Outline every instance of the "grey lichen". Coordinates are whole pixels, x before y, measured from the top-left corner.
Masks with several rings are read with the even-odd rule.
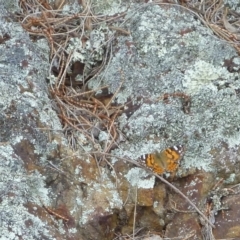
[[[119,126],[129,140],[121,144],[113,153],[122,158],[126,156],[135,159],[144,154],[178,144],[184,144],[186,149],[183,167],[193,167],[216,171],[213,154],[225,144],[233,157],[226,158],[232,163],[238,162],[239,158],[233,150],[240,142],[239,124],[240,116],[238,109],[240,101],[237,92],[239,88],[238,72],[229,73],[224,66],[224,61],[236,55],[234,49],[213,36],[211,32],[190,14],[173,7],[165,8],[151,6],[132,11],[125,27],[131,29],[131,36],[118,38],[118,46],[105,72],[89,82],[89,86],[109,85],[113,92],[119,89],[116,102],[124,105],[130,98],[137,109],[130,114],[126,108],[119,118]],[[58,150],[58,140],[47,141],[61,130],[60,123],[51,107],[46,91],[46,85],[44,81],[48,67],[48,53],[46,44],[34,45],[17,23],[6,23],[2,18],[1,33],[11,33],[11,39],[0,47],[2,80],[1,108],[0,121],[2,128],[0,154],[0,228],[3,238],[14,239],[20,238],[33,239],[54,239],[52,230],[65,235],[64,222],[53,220],[56,228],[52,228],[27,210],[26,204],[31,203],[35,206],[51,205],[48,188],[45,187],[45,177],[37,171],[47,166],[50,153]],[[80,225],[85,224],[90,220],[106,213],[112,214],[112,208],[122,208],[123,202],[111,178],[111,173],[106,167],[101,173],[101,183],[88,183],[88,192],[84,198],[84,191],[79,183],[85,181],[82,167],[78,158],[74,164],[75,156],[71,156],[72,164],[68,168],[74,168],[75,174],[79,176],[77,184],[73,181],[73,197],[68,200],[75,203],[72,213],[78,213],[81,207],[81,216],[77,220]],[[102,59],[103,53],[102,43],[106,40],[105,31],[93,31],[84,49],[78,39],[73,39],[68,49],[75,51],[74,59],[93,66]],[[133,185],[144,188],[154,188],[154,178],[144,179],[147,175],[143,169],[134,168],[124,176]],[[190,113],[183,112],[182,98],[173,94],[180,92],[191,97]],[[79,138],[82,142],[81,147],[90,150],[86,139],[80,133]],[[91,177],[98,176],[93,164],[88,170]],[[29,66],[20,68],[22,60],[29,60]],[[163,101],[163,94],[169,94],[169,101]],[[53,154],[53,160],[59,163],[59,159]],[[90,162],[90,158],[84,157],[84,163]],[[224,159],[215,158],[220,162],[225,163]],[[102,134],[100,140],[108,139]],[[68,232],[76,233],[74,228]],[[188,33],[182,34],[186,28]],[[99,203],[99,198],[104,201]]]
[[[129,1],[123,0],[97,0],[93,2],[93,7],[95,11],[95,13],[99,14],[110,15],[115,15],[113,14],[121,13],[127,10],[127,8],[130,3]]]
[[[1,235],[0,239],[17,239],[21,236],[28,239],[40,239],[39,236],[46,237],[51,240],[51,235],[46,224],[36,216],[30,214],[24,205],[28,202],[34,202],[40,204],[40,197],[45,204],[49,205],[48,192],[45,186],[44,177],[36,171],[31,174],[27,174],[23,167],[23,163],[20,159],[11,157],[13,154],[13,149],[7,145],[0,147],[0,187],[0,197],[1,201],[0,206],[0,229]],[[26,226],[27,222],[31,223],[27,229]]]
[[[77,61],[84,64],[84,73],[83,71],[84,76],[79,74],[78,75],[76,80],[78,81],[82,81],[82,78],[87,76],[92,70],[94,66],[96,66],[98,62],[102,61],[104,56],[104,43],[106,39],[105,33],[109,30],[105,27],[100,28],[97,30],[92,30],[89,34],[89,39],[87,40],[83,46],[82,42],[83,41],[78,38],[71,38],[69,42],[69,44],[66,50],[68,53],[73,52],[72,57],[72,64]],[[70,69],[68,69],[69,74],[70,73]]]
[[[216,162],[211,152],[212,149],[221,148],[222,143],[226,143],[233,152],[235,147],[240,144],[240,134],[239,130],[240,113],[238,109],[240,102],[237,92],[240,87],[239,72],[229,72],[224,65],[225,60],[233,58],[237,55],[234,48],[217,38],[193,15],[184,10],[173,7],[166,8],[157,6],[149,6],[137,11],[130,17],[126,26],[131,30],[131,36],[118,38],[119,46],[104,75],[104,84],[108,84],[114,93],[123,81],[122,90],[117,93],[117,103],[126,103],[129,99],[140,108],[131,114],[125,115],[119,117],[121,130],[128,136],[128,141],[121,145],[121,149],[115,150],[115,154],[137,159],[140,155],[178,144],[185,144],[186,150],[182,169],[196,168],[208,171],[216,170],[215,166]],[[173,94],[179,93],[189,96],[191,102],[190,113],[183,112],[183,99]],[[90,84],[98,86],[98,80],[94,79]],[[169,98],[165,102],[163,98],[164,94],[168,94]],[[233,161],[239,161],[236,157]]]
[[[149,178],[149,176],[147,179],[148,174],[143,169],[137,168],[132,168],[125,176],[128,181],[133,185],[131,186],[137,186],[138,188],[149,189],[153,188],[154,186],[155,181],[155,177],[153,176]]]
[[[238,1],[232,0],[225,0],[223,1],[225,5],[231,7],[229,8],[236,10],[234,11],[239,11],[240,9],[240,3]]]
[[[46,179],[40,171],[43,171],[48,159],[52,152],[56,152],[59,144],[64,144],[64,140],[61,136],[61,126],[56,114],[52,109],[51,104],[47,92],[47,85],[45,80],[49,66],[48,59],[49,50],[46,41],[41,41],[37,44],[34,44],[19,23],[5,20],[17,10],[18,1],[0,1],[1,8],[0,29],[0,35],[9,37],[0,45],[1,61],[0,67],[1,83],[1,95],[0,100],[1,104],[0,119],[1,132],[0,137],[0,234],[0,239],[54,239],[54,230],[35,213],[32,213],[29,209],[29,204],[36,208],[43,209],[43,204],[50,207],[49,191],[46,185]],[[58,141],[49,142],[50,134],[52,138],[58,135]],[[56,221],[57,227],[58,223],[60,232],[60,223]]]

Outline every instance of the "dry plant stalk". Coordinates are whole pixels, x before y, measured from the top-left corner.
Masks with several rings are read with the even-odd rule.
[[[191,1],[187,2],[187,3],[184,7],[185,9],[195,13],[204,24],[209,28],[221,39],[226,41],[231,45],[240,53],[240,31],[232,24],[227,20],[228,10],[229,9],[224,6],[224,4],[223,0],[219,0],[209,1],[204,0],[194,5],[195,6],[191,5]],[[231,15],[232,18],[231,22],[237,22],[240,20],[239,17],[235,17]]]
[[[30,35],[41,37],[45,37],[48,41],[50,48],[50,56],[51,64],[49,74],[51,76],[54,66],[58,66],[55,84],[51,84],[50,89],[52,96],[55,100],[58,108],[58,115],[62,121],[67,139],[69,139],[71,147],[78,149],[78,137],[76,133],[82,134],[92,146],[100,145],[96,139],[96,132],[105,131],[108,135],[103,152],[109,152],[116,142],[118,136],[118,132],[116,128],[116,121],[117,117],[121,112],[122,106],[114,106],[113,102],[116,95],[105,105],[100,99],[93,97],[99,89],[107,88],[107,86],[94,90],[87,90],[85,83],[81,88],[69,86],[66,81],[67,77],[67,69],[72,66],[73,52],[67,52],[66,49],[69,43],[70,38],[78,36],[83,44],[86,37],[86,30],[93,30],[93,22],[95,26],[104,21],[110,21],[116,17],[96,16],[92,13],[90,1],[81,1],[83,9],[82,12],[75,14],[63,14],[61,10],[66,1],[61,0],[56,3],[55,10],[47,1],[33,0],[21,0],[19,4],[23,11],[21,22],[24,29],[28,31]],[[106,43],[106,52],[101,65],[92,70],[92,77],[97,76],[106,65],[111,46],[112,37]],[[90,76],[84,76],[86,80]]]

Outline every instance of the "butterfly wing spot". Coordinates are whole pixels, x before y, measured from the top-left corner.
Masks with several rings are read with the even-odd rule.
[[[151,168],[152,168],[155,173],[160,174],[164,173],[164,168],[157,163],[156,155],[154,154],[148,154],[147,158],[146,159],[146,165]]]
[[[154,165],[153,171],[158,174],[163,174],[165,172],[163,168],[156,165],[155,167]]]
[[[148,154],[146,160],[146,165],[150,167],[154,167],[154,155],[152,154]]]
[[[179,163],[180,157],[181,157],[179,152],[174,149],[173,149],[170,148],[165,150],[167,157],[167,169],[165,169],[169,172],[172,172],[177,170]]]

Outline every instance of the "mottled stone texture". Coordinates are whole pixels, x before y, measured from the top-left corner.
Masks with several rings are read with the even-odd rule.
[[[17,9],[17,2],[0,0],[0,82],[1,86],[0,103],[0,239],[112,239],[118,234],[132,234],[134,223],[136,231],[142,227],[142,235],[150,231],[162,236],[164,229],[165,237],[176,238],[201,239],[205,223],[199,221],[198,216],[189,205],[162,183],[142,169],[116,160],[105,166],[99,166],[93,157],[72,151],[67,146],[61,131],[61,126],[56,113],[52,108],[46,81],[49,68],[48,57],[49,48],[44,39],[33,43],[19,23],[14,21],[14,13]],[[117,95],[117,102],[122,103],[132,100],[132,105],[118,118],[119,126],[127,140],[112,153],[122,158],[126,156],[137,160],[140,155],[162,149],[177,144],[185,144],[186,152],[180,168],[172,182],[203,211],[212,203],[214,208],[209,208],[208,214],[216,218],[216,234],[218,238],[239,237],[237,226],[239,219],[238,202],[230,193],[237,194],[237,189],[226,190],[220,185],[214,188],[219,177],[223,177],[226,183],[238,183],[240,178],[239,149],[240,138],[239,125],[240,120],[239,77],[239,58],[234,49],[218,39],[192,15],[181,9],[168,6],[141,6],[133,4],[128,10],[125,27],[131,32],[130,36],[118,36],[116,47],[112,52],[112,58],[105,72],[98,78],[90,80],[89,86],[98,86],[101,79],[103,85],[108,84],[113,92],[122,84],[121,88]],[[190,112],[183,111],[184,103],[181,96],[174,93],[181,93],[190,97],[191,101]],[[219,216],[219,210],[229,208],[226,218]],[[234,61],[231,72],[227,66]],[[168,94],[169,98],[163,99],[164,94]],[[217,228],[222,230],[218,236]],[[222,207],[222,199],[226,205]]]
[[[240,87],[238,56],[233,48],[216,37],[191,14],[180,8],[165,6],[160,6],[143,7],[130,17],[127,26],[131,31],[131,37],[118,37],[119,45],[113,58],[104,75],[104,84],[109,84],[114,92],[123,80],[123,85],[118,95],[118,102],[125,103],[132,99],[137,107],[137,110],[128,109],[119,119],[121,129],[127,137],[126,148],[120,147],[124,151],[116,150],[121,155],[126,155],[135,159],[141,155],[175,145],[182,144],[186,146],[186,151],[182,169],[180,174],[185,174],[185,168],[196,168],[208,171],[222,171],[222,167],[228,170],[230,175],[234,171],[238,179],[239,165],[227,164],[239,162],[238,146],[240,142],[239,122],[240,116],[238,109],[240,102],[238,91]],[[190,96],[190,104],[189,113],[184,110],[184,99],[180,96]],[[225,63],[232,58],[235,63],[235,70],[229,71]],[[216,164],[220,164],[221,168],[215,169]],[[219,158],[219,154],[225,158]],[[164,96],[169,97],[164,100]]]
[[[38,43],[33,43],[26,32],[22,28],[20,24],[14,20],[14,14],[17,9],[17,1],[0,1],[0,70],[0,83],[1,87],[0,102],[0,212],[0,239],[60,239],[61,234],[65,238],[66,234],[63,223],[51,219],[51,215],[42,206],[52,206],[51,195],[46,184],[46,178],[49,167],[49,160],[59,163],[57,147],[65,141],[58,132],[62,128],[56,114],[52,109],[51,102],[48,97],[46,79],[47,71],[49,67],[48,58],[48,44],[43,40]]]
[[[240,115],[239,107],[240,103],[239,91],[240,87],[239,65],[240,59],[234,48],[218,38],[192,14],[181,8],[167,5],[157,6],[144,6],[140,7],[137,11],[130,12],[125,18],[129,18],[124,27],[130,31],[132,35],[118,37],[118,45],[113,50],[113,56],[107,70],[97,79],[92,79],[91,86],[97,85],[101,80],[103,85],[108,84],[114,93],[121,84],[121,89],[117,95],[117,102],[122,103],[132,102],[119,119],[120,128],[128,139],[113,152],[120,157],[128,157],[135,160],[144,154],[162,150],[173,145],[182,144],[186,147],[186,153],[176,176],[183,178],[177,186],[203,211],[215,205],[213,209],[205,214],[216,214],[221,208],[221,201],[224,196],[221,191],[217,193],[212,189],[222,176],[224,184],[232,184],[239,183],[240,175],[240,159],[239,155],[240,133],[239,129]],[[181,213],[181,210],[192,210],[189,205],[178,198],[178,201],[165,200],[165,204],[162,213],[167,231],[165,237],[185,237],[189,227],[193,239],[202,239],[201,225],[194,214]],[[144,178],[137,174],[129,181],[138,185]],[[238,232],[233,233],[230,228],[225,228],[226,236],[239,237]],[[150,205],[151,195],[148,191],[145,195],[146,206]],[[190,99],[189,109],[185,110],[186,96]],[[236,214],[233,221],[237,222],[240,216]],[[213,201],[215,197],[219,200],[219,204]],[[144,200],[141,198],[141,207]],[[186,208],[180,207],[187,204]],[[142,226],[140,221],[137,226]],[[220,185],[219,190],[224,186]],[[217,225],[221,228],[224,225]]]
[[[0,239],[113,239],[114,231],[118,222],[117,218],[122,205],[115,183],[110,171],[97,165],[95,159],[86,155],[81,157],[81,152],[72,152],[64,138],[61,125],[56,113],[53,109],[46,79],[49,72],[49,48],[46,40],[42,39],[36,42],[32,42],[28,34],[15,19],[14,12],[21,11],[17,7],[17,1],[0,1],[0,52],[1,56],[0,65],[1,84],[0,105],[0,125],[1,129],[0,138]],[[116,208],[116,213],[112,210]]]

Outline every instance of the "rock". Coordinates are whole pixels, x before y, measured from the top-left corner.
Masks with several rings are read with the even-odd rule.
[[[177,7],[166,5],[144,5],[132,4],[126,13],[124,28],[132,34],[128,36],[117,35],[117,44],[113,46],[112,57],[105,70],[99,75],[89,81],[89,86],[98,88],[101,84],[109,86],[113,94],[119,88],[115,104],[125,104],[124,112],[117,119],[120,129],[126,138],[125,142],[118,143],[118,147],[111,152],[112,158],[101,162],[92,154],[81,151],[73,151],[68,145],[56,112],[49,98],[46,81],[49,65],[48,59],[49,50],[46,40],[40,40],[34,44],[19,23],[13,21],[9,13],[17,10],[17,2],[0,1],[1,29],[0,47],[1,55],[0,72],[1,76],[0,153],[0,230],[2,239],[112,239],[132,234],[135,227],[136,237],[159,239],[164,236],[169,238],[186,237],[193,239],[202,239],[205,233],[211,233],[217,238],[239,237],[237,226],[239,216],[237,199],[225,185],[239,183],[239,104],[239,59],[234,48],[219,40],[189,12]],[[214,230],[201,218],[190,205],[171,189],[142,168],[132,165],[127,159],[137,160],[143,165],[140,156],[180,144],[184,146],[186,150],[177,172],[172,175],[164,173],[164,177],[185,194],[216,226]],[[220,211],[224,209],[224,201],[227,206],[226,218],[221,217]],[[219,178],[224,178],[223,185],[219,184]],[[102,8],[102,4],[98,4],[99,12]],[[234,62],[233,67],[229,69],[229,64]]]

